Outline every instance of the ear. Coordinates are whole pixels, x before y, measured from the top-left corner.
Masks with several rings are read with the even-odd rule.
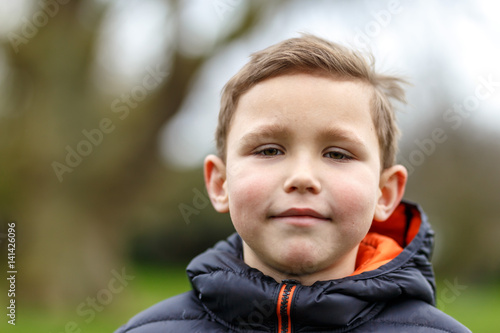
[[[213,206],[215,210],[221,213],[227,213],[229,210],[229,206],[227,189],[226,182],[226,168],[225,163],[217,156],[213,155],[209,155],[205,158],[204,165],[204,175],[206,188]]]
[[[387,220],[399,204],[403,196],[408,175],[406,168],[401,165],[395,165],[382,171],[379,184],[380,194],[376,207],[374,216],[374,220],[381,222]]]

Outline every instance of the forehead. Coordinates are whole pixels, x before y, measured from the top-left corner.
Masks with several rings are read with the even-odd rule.
[[[330,76],[301,73],[294,73],[271,78],[263,81],[254,86],[241,96],[231,123],[230,134],[236,126],[238,132],[246,132],[252,127],[268,126],[271,122],[276,125],[272,128],[284,133],[293,125],[301,126],[307,129],[305,125],[316,128],[327,127],[334,132],[347,131],[354,132],[366,132],[361,134],[366,136],[375,133],[372,119],[371,104],[373,89],[369,84],[359,80],[337,78]]]

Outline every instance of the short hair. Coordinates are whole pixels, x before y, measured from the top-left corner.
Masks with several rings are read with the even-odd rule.
[[[337,78],[359,80],[366,82],[373,88],[373,95],[371,103],[372,118],[377,132],[381,156],[381,165],[383,169],[390,167],[395,163],[399,133],[395,118],[395,113],[392,100],[405,102],[405,92],[401,85],[407,82],[399,77],[375,73],[375,64],[373,55],[369,54],[365,56],[359,52],[310,34],[305,34],[300,37],[288,39],[252,54],[249,62],[235,75],[227,82],[222,91],[221,104],[216,132],[216,145],[218,157],[226,161],[227,137],[229,132],[231,121],[236,110],[239,98],[246,92],[261,81],[282,75],[300,72],[325,74]]]

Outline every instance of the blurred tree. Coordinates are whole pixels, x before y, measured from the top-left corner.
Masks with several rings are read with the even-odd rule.
[[[500,149],[498,145],[499,137],[497,133],[480,128],[469,119],[461,127],[454,130],[440,118],[436,117],[423,126],[427,131],[419,136],[420,145],[405,143],[402,148],[401,156],[411,156],[412,152],[418,151],[422,152],[423,159],[413,159],[420,165],[413,165],[407,188],[406,197],[417,202],[421,203],[436,231],[436,256],[434,263],[437,273],[442,276],[459,276],[470,281],[481,281],[498,280],[500,276],[500,243],[496,240],[500,232],[498,198],[500,198],[500,174],[497,170],[500,163]],[[443,142],[430,143],[431,133],[436,129],[441,129]],[[425,148],[421,148],[423,141],[427,141]],[[435,114],[440,115],[438,107]]]
[[[245,7],[245,15],[230,31],[218,39],[213,49],[198,56],[186,56],[179,48],[181,32],[186,28],[176,14],[180,5],[177,1],[168,1],[172,11],[174,38],[165,57],[171,59],[167,75],[160,70],[161,84],[128,116],[128,121],[115,125],[117,115],[110,112],[114,97],[107,96],[95,86],[92,80],[92,69],[96,59],[96,47],[103,22],[110,7],[108,2],[92,2],[92,19],[83,24],[79,18],[84,6],[89,7],[89,1],[73,0],[59,6],[57,14],[26,39],[26,31],[18,31],[17,35],[26,40],[3,40],[1,47],[6,56],[8,74],[1,86],[5,100],[0,121],[0,146],[1,162],[0,208],[3,215],[18,222],[18,250],[20,295],[54,309],[66,307],[91,295],[108,284],[113,269],[120,271],[124,264],[132,217],[145,200],[152,200],[161,187],[167,192],[172,179],[158,156],[157,144],[159,131],[180,108],[189,91],[191,82],[204,63],[229,43],[241,37],[256,25],[263,13],[277,5],[262,1],[241,2]],[[39,2],[38,6],[50,6],[50,2]],[[225,9],[221,6],[216,2],[218,12]],[[179,195],[173,191],[168,196]],[[175,215],[181,220],[178,210]]]

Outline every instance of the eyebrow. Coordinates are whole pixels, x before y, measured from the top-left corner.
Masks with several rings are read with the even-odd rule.
[[[287,137],[291,131],[282,124],[277,123],[275,124],[268,124],[258,127],[244,135],[240,140],[243,145],[246,145],[258,140],[273,138]],[[358,135],[353,131],[344,129],[339,127],[331,126],[323,129],[317,133],[317,137],[323,140],[332,140],[349,142],[356,145],[366,146],[366,142]]]
[[[269,124],[262,126],[256,128],[256,129],[249,132],[243,136],[240,140],[243,145],[245,145],[264,138],[271,138],[284,137],[290,134],[290,131],[282,124],[277,123],[275,124]]]
[[[331,139],[332,138],[339,141],[345,141],[350,142],[356,145],[366,146],[365,140],[364,140],[357,134],[353,131],[344,129],[339,127],[329,127],[323,130],[318,133],[318,137],[323,138]]]

